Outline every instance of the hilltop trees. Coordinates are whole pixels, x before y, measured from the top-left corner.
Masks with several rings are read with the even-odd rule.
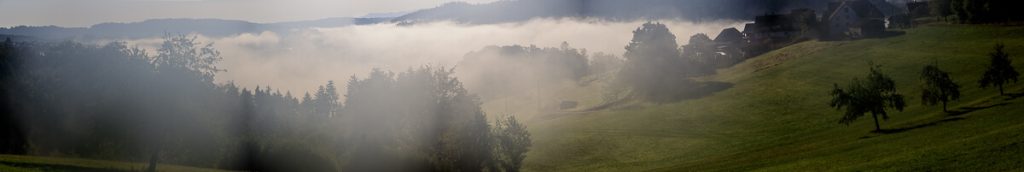
[[[943,19],[945,22],[945,20],[949,18],[947,17],[953,13],[951,6],[951,0],[931,0],[928,5],[930,9],[930,14],[937,17]]]
[[[217,62],[221,61],[220,52],[213,48],[213,43],[203,45],[195,36],[189,37],[185,35],[169,36],[164,37],[163,43],[157,51],[157,55],[153,57],[151,63],[160,74],[165,76],[158,80],[152,81],[158,85],[158,89],[170,89],[170,87],[183,87],[197,89],[212,88],[214,84],[212,83],[216,73],[224,71],[216,66]],[[166,141],[186,136],[169,134],[165,131],[188,122],[190,119],[182,118],[180,114],[193,113],[183,104],[178,106],[164,105],[169,107],[161,113],[150,113],[149,129],[156,131],[148,134],[153,143],[150,148],[151,153],[148,171],[155,171],[160,152],[164,147]],[[175,102],[188,102],[195,98],[187,95],[194,93],[181,93],[149,97]]]
[[[438,171],[481,171],[518,170],[529,146],[529,134],[521,122],[513,118],[489,123],[481,108],[479,99],[464,88],[451,69],[427,67],[412,69],[398,74],[376,70],[364,79],[353,78],[344,97],[338,96],[336,83],[329,81],[314,92],[305,94],[301,100],[266,86],[258,86],[254,89],[240,88],[233,84],[213,84],[213,76],[222,69],[215,67],[219,57],[213,47],[195,41],[195,37],[175,36],[168,39],[154,57],[120,42],[99,46],[69,42],[32,44],[7,42],[0,46],[0,100],[0,147],[3,153],[60,156],[124,161],[149,162],[145,170],[156,171],[158,162],[203,167],[258,171],[337,171],[341,169],[387,171],[433,170]]]
[[[1024,2],[1015,0],[932,0],[929,5],[932,7],[932,14],[942,17],[950,15],[955,15],[960,23],[1004,23],[1012,21],[1019,21],[1024,20],[1024,16],[1015,14],[1016,7],[1024,6]],[[944,7],[949,10],[943,10]]]
[[[881,116],[885,120],[889,119],[887,109],[894,109],[902,111],[906,104],[903,96],[896,91],[895,82],[889,77],[880,72],[880,66],[876,66],[872,64],[869,75],[863,80],[857,78],[853,78],[849,85],[845,89],[836,84],[831,92],[832,98],[830,106],[840,110],[846,110],[843,116],[838,122],[848,125],[860,117],[867,113],[871,113],[875,123],[876,131],[881,131],[877,116]]]
[[[928,65],[923,68],[921,75],[923,82],[921,86],[922,92],[922,104],[929,105],[934,105],[941,103],[944,111],[947,111],[947,105],[949,101],[959,100],[960,96],[959,85],[952,81],[948,73],[938,68],[937,65]]]
[[[183,70],[194,74],[201,77],[202,81],[211,82],[216,73],[224,71],[216,66],[217,62],[221,61],[220,52],[213,48],[213,43],[205,44],[196,40],[198,36],[176,35],[168,35],[164,37],[163,43],[157,51],[158,54],[152,59],[154,64],[158,70],[166,71],[169,70]]]
[[[25,140],[3,139],[8,142],[18,141],[9,148],[18,148],[17,144],[21,144],[30,149],[10,153],[18,153],[129,161],[144,161],[149,160],[194,166],[213,167],[223,160],[233,141],[224,130],[232,124],[223,119],[235,106],[227,102],[236,100],[233,96],[211,81],[212,75],[204,76],[179,63],[184,58],[194,57],[168,47],[158,55],[165,59],[157,60],[140,49],[127,47],[122,41],[100,45],[81,44],[72,42],[52,43],[38,42],[33,43],[10,43],[4,46],[0,79],[0,101],[4,116],[14,117],[16,125],[3,125],[5,132],[21,132],[13,135],[22,136]],[[7,127],[17,127],[24,130],[7,130]]]
[[[339,109],[340,104],[339,101],[339,95],[333,81],[328,81],[327,86],[320,86],[316,92],[316,99],[313,99],[312,101],[314,113],[320,116],[328,118],[334,117]]]
[[[717,66],[716,57],[716,51],[714,42],[705,33],[699,33],[694,35],[689,38],[689,44],[683,46],[682,57],[692,60],[700,64],[707,66]]]
[[[1019,74],[1012,66],[1012,62],[1008,54],[1004,52],[1004,45],[1000,43],[995,45],[993,52],[989,54],[990,59],[990,63],[982,77],[979,81],[981,88],[986,88],[990,86],[994,86],[998,88],[1001,95],[1005,95],[1003,86],[1012,82],[1017,82]]]
[[[633,37],[629,44],[625,47],[626,51],[624,55],[625,60],[624,65],[617,78],[618,82],[632,89],[634,95],[646,99],[660,101],[672,99],[678,90],[692,85],[693,81],[687,78],[694,75],[693,66],[682,58],[675,37],[664,24],[647,22],[633,32]]]
[[[964,9],[964,5],[966,0],[950,0],[949,7],[950,7],[950,11],[952,15],[956,16],[959,23],[966,23],[968,18],[968,12]]]
[[[578,49],[569,46],[568,42],[564,42],[558,47],[538,47],[534,45],[526,46],[517,45],[501,46],[488,46],[476,51],[468,52],[457,65],[462,72],[459,77],[464,80],[467,88],[477,91],[484,99],[537,91],[538,89],[563,82],[574,82],[579,81],[590,72],[587,49]]]

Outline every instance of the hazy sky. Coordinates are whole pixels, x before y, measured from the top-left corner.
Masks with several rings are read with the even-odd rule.
[[[474,3],[490,2],[495,0],[0,0],[0,27],[24,25],[88,26],[104,22],[131,22],[157,18],[208,18],[237,19],[258,22],[270,22],[319,19],[331,17],[356,17],[371,13],[398,12],[434,7],[448,2],[459,1]]]

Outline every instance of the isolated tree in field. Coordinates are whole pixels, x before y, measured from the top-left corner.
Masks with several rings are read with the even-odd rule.
[[[838,122],[848,125],[860,117],[867,113],[871,114],[875,123],[876,131],[881,131],[877,116],[880,116],[886,120],[889,118],[886,109],[894,109],[902,111],[906,104],[903,96],[896,91],[895,82],[889,77],[880,72],[880,66],[876,66],[872,64],[869,75],[863,81],[855,77],[845,89],[841,88],[838,84],[834,84],[834,88],[831,92],[832,98],[830,106],[840,110],[845,110],[845,114]]]
[[[674,36],[664,24],[647,22],[633,32],[633,37],[629,44],[625,47],[626,51],[623,57],[625,58],[624,65],[617,78],[618,82],[632,89],[634,95],[650,100],[661,100],[670,99],[677,90],[693,81],[687,79],[692,73],[687,72],[686,62],[682,59],[679,47]]]
[[[994,86],[998,88],[1001,95],[1005,95],[1003,86],[1012,82],[1017,82],[1019,74],[1012,66],[1012,62],[1008,54],[1004,52],[1004,44],[996,44],[993,52],[989,54],[990,60],[991,62],[987,69],[979,81],[981,88],[986,88],[990,86]]]
[[[507,118],[499,118],[496,122],[493,134],[496,140],[495,145],[495,151],[494,155],[499,169],[502,171],[512,172],[519,171],[523,161],[526,157],[526,153],[531,145],[530,135],[523,124],[518,121],[514,116],[510,116]]]
[[[923,82],[921,86],[922,92],[922,103],[926,105],[935,105],[941,102],[944,112],[948,112],[947,107],[948,102],[958,100],[960,96],[959,86],[950,78],[948,73],[938,68],[937,65],[928,65],[923,68],[921,75]]]

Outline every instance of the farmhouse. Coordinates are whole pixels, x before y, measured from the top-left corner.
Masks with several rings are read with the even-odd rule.
[[[869,37],[879,36],[885,32],[886,26],[886,14],[870,1],[866,0],[848,0],[844,1],[834,1],[829,3],[829,10],[823,21],[828,34],[824,37],[835,39]]]

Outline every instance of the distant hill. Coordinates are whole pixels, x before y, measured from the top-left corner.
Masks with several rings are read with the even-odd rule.
[[[677,19],[697,21],[728,19],[737,20],[749,20],[758,15],[769,13],[783,13],[795,8],[809,8],[817,10],[824,10],[827,6],[828,1],[824,0],[632,0],[628,1],[618,0],[519,0],[517,1],[501,1],[483,4],[472,4],[459,2],[445,4],[435,8],[421,10],[393,19],[397,22],[416,22],[450,20],[464,23],[481,24],[523,21],[535,18],[560,18],[569,17],[592,18],[611,20],[663,19]]]
[[[224,37],[247,33],[258,33],[266,31],[275,31],[280,32],[294,29],[322,27],[334,27],[380,23],[390,20],[390,18],[328,18],[318,20],[298,21],[271,23],[256,23],[239,20],[207,19],[152,19],[139,22],[121,23],[103,23],[94,25],[90,27],[29,26],[18,26],[6,28],[0,28],[0,35],[19,35],[23,38],[29,38],[47,41],[73,39],[131,39],[163,36],[167,34],[179,34],[196,33],[211,37]]]
[[[536,18],[593,18],[614,21],[623,20],[672,19],[695,21],[730,20],[751,20],[758,15],[774,13],[788,13],[791,9],[805,8],[812,9],[820,14],[826,10],[830,0],[510,0],[481,4],[471,4],[463,2],[457,2],[445,4],[438,7],[416,11],[399,17],[395,17],[394,22],[409,23],[439,21],[452,21],[471,24],[485,24],[511,22],[518,22]],[[906,7],[893,4],[905,4],[907,0],[868,0],[879,7],[884,13],[890,14],[901,10]]]

